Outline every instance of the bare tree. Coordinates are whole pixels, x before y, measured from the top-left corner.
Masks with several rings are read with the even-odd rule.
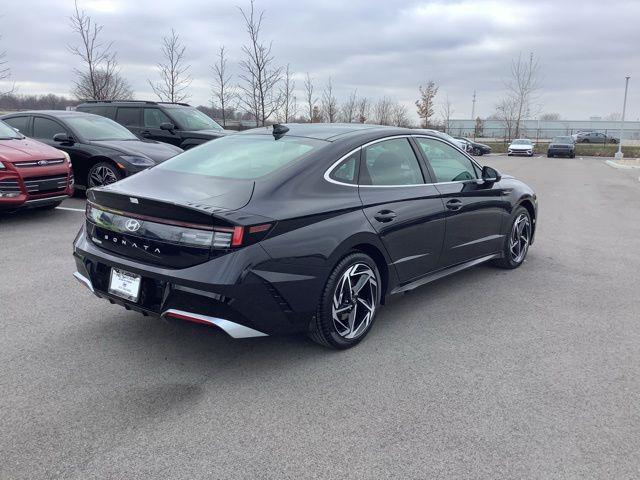
[[[400,127],[409,127],[411,122],[410,123],[407,107],[401,103],[397,103],[393,106],[391,114],[392,120],[392,125]]]
[[[307,71],[304,83],[305,96],[305,100],[308,110],[309,122],[313,124],[314,114],[314,107],[316,106],[318,99],[314,97],[314,87],[313,80]]]
[[[559,113],[549,112],[548,113],[544,113],[539,116],[539,119],[543,121],[557,121],[561,119],[561,117]]]
[[[341,108],[341,118],[343,122],[350,123],[357,122],[357,111],[358,103],[357,94],[357,90],[353,90],[346,101]]]
[[[374,109],[374,116],[373,120],[375,124],[384,125],[392,125],[393,121],[393,117],[394,103],[391,99],[387,97],[383,97],[375,104]]]
[[[622,116],[620,112],[613,112],[611,113],[610,113],[604,117],[604,120],[613,121],[617,121],[621,120]]]
[[[427,87],[419,86],[420,98],[415,102],[417,107],[417,112],[422,121],[423,128],[430,128],[431,124],[431,119],[435,113],[435,98],[439,88],[433,80],[429,80],[425,86]]]
[[[496,106],[496,110],[493,116],[494,117],[502,122],[504,129],[504,133],[505,139],[510,140],[514,138],[513,133],[517,137],[519,133],[515,127],[517,122],[518,106],[517,100],[512,96],[508,96],[501,100]]]
[[[188,71],[191,65],[185,64],[185,56],[186,46],[181,43],[179,36],[172,27],[170,35],[163,37],[161,50],[163,58],[163,61],[157,64],[160,77],[159,81],[155,83],[148,79],[148,83],[161,101],[172,102],[183,102],[189,98],[188,89],[191,85],[192,79]]]
[[[332,80],[330,76],[328,81],[323,90],[321,100],[321,107],[323,119],[329,123],[336,123],[338,114],[338,109],[337,100],[333,92]]]
[[[370,110],[371,103],[367,97],[361,97],[357,103],[357,109],[356,118],[358,123],[366,123],[369,118]]]
[[[0,51],[0,82],[10,81],[9,80],[11,77],[11,71],[8,64],[8,60],[6,60],[6,51]],[[12,94],[15,90],[15,84],[13,84],[6,90],[0,90],[0,96]]]
[[[281,99],[277,88],[281,80],[283,68],[274,66],[274,58],[272,54],[272,43],[266,44],[262,43],[261,36],[262,23],[264,19],[264,10],[255,12],[254,0],[250,0],[250,8],[247,12],[238,6],[244,20],[246,30],[249,36],[249,44],[242,47],[243,54],[247,57],[239,63],[243,73],[239,76],[243,82],[241,89],[242,93],[240,100],[245,110],[254,116],[257,126],[265,125],[267,121],[280,107]]]
[[[235,89],[231,82],[232,77],[227,70],[227,61],[226,50],[223,45],[219,51],[218,57],[216,63],[211,67],[213,71],[214,75],[213,89],[212,90],[214,101],[219,107],[221,112],[222,127],[226,127],[227,114],[232,102],[237,94]]]
[[[441,113],[444,125],[445,133],[449,133],[450,127],[450,121],[454,111],[452,107],[452,103],[451,103],[447,94],[443,103],[441,107]]]
[[[103,26],[95,23],[84,11],[80,10],[76,0],[74,14],[70,19],[72,30],[80,36],[80,45],[69,45],[68,50],[79,58],[83,64],[83,69],[74,69],[77,78],[74,82],[73,93],[79,99],[105,100],[110,99],[128,99],[132,97],[133,93],[129,84],[120,74],[116,53],[112,51],[113,42],[104,43],[99,39]]]
[[[298,109],[297,104],[297,99],[295,95],[295,81],[291,72],[289,64],[287,64],[284,73],[280,88],[281,108],[280,116],[285,123],[291,122],[295,118]]]
[[[539,75],[540,67],[538,59],[530,52],[528,60],[524,60],[520,54],[517,59],[512,61],[511,68],[511,78],[506,84],[509,95],[515,103],[515,115],[514,136],[519,137],[523,120],[533,115],[532,109],[535,95],[539,87]]]

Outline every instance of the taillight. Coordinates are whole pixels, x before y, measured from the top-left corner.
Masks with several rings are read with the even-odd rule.
[[[258,225],[245,227],[244,226],[226,227],[214,227],[213,244],[214,248],[222,249],[245,246],[258,242],[266,235],[273,225],[272,223]]]

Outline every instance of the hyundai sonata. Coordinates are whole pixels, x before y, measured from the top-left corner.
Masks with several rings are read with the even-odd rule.
[[[88,191],[86,222],[74,242],[75,277],[99,297],[141,313],[214,325],[236,338],[305,331],[316,341],[332,348],[347,348],[361,341],[370,331],[381,304],[392,295],[405,292],[442,277],[490,260],[507,270],[521,266],[534,239],[537,207],[536,194],[523,182],[481,165],[439,136],[408,129],[367,125],[290,124],[251,130],[201,145],[127,179]]]

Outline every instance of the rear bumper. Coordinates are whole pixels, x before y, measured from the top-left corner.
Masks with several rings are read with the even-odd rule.
[[[97,296],[127,309],[137,311],[145,315],[160,316],[216,326],[235,338],[249,337],[306,331],[314,313],[320,296],[321,279],[313,276],[293,275],[275,271],[270,258],[260,244],[255,244],[195,266],[179,269],[170,269],[153,266],[118,256],[99,248],[86,238],[83,228],[74,242],[74,255],[77,271],[74,276]],[[109,293],[109,277],[112,266],[141,275],[141,292],[137,302],[132,302]]]
[[[549,148],[547,152],[548,155],[571,155],[574,153],[575,149],[571,148]]]

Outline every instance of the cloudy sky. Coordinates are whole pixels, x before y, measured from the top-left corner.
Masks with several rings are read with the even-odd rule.
[[[511,58],[534,51],[543,68],[538,102],[543,112],[557,112],[565,119],[583,119],[621,111],[624,75],[632,75],[627,119],[640,118],[640,0],[518,0],[419,1],[359,0],[256,0],[257,7],[266,10],[264,40],[272,40],[276,60],[282,65],[289,63],[297,78],[296,88],[301,91],[303,74],[308,71],[320,85],[331,76],[339,98],[345,98],[351,90],[370,97],[390,96],[410,107],[413,113],[418,84],[432,78],[440,85],[439,100],[448,96],[453,105],[455,118],[469,118],[473,91],[477,91],[476,115],[488,116],[504,92],[504,82],[508,78]],[[151,0],[80,0],[81,7],[104,27],[103,39],[113,41],[123,72],[139,99],[154,99],[146,79],[155,77],[161,39],[173,26],[185,42],[193,80],[190,103],[209,104],[211,75],[210,67],[221,44],[227,46],[233,65],[241,59],[241,46],[246,38],[237,5],[246,6],[249,0]],[[80,65],[64,46],[78,42],[70,30],[68,18],[73,10],[73,0],[25,0],[0,2],[0,51],[6,50],[13,78],[21,93],[52,93],[69,95],[74,69]]]

